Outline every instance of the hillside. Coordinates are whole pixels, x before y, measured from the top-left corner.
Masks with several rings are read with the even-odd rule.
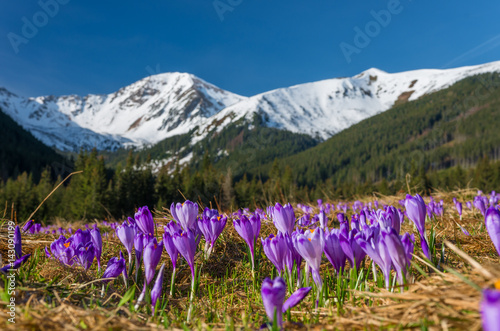
[[[35,138],[32,134],[25,130],[4,113],[0,107],[0,131],[2,136],[0,147],[0,179],[6,180],[10,177],[15,177],[25,171],[33,174],[37,179],[45,166],[52,166],[54,169],[60,167],[64,162],[64,158]]]
[[[311,186],[320,185],[326,182],[334,186],[343,183],[363,184],[365,181],[376,182],[384,179],[404,181],[407,172],[423,172],[442,169],[457,165],[467,167],[476,164],[481,157],[487,155],[492,159],[500,159],[500,132],[498,128],[500,121],[500,76],[496,74],[483,74],[467,78],[444,90],[423,97],[417,100],[398,105],[383,113],[365,120],[339,133],[323,143],[305,151],[281,160],[281,164],[290,166],[299,186],[307,185]],[[268,164],[262,168],[254,169],[251,173],[267,173],[272,165]]]

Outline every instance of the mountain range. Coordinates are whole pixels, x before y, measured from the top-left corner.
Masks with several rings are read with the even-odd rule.
[[[281,88],[249,97],[241,96],[221,89],[191,74],[185,73],[167,73],[150,76],[110,94],[80,96],[76,95],[27,97],[17,95],[4,88],[0,88],[0,109],[31,134],[46,145],[61,151],[75,152],[81,149],[95,148],[105,151],[113,151],[120,148],[133,147],[140,149],[153,146],[168,138],[185,136],[183,149],[219,135],[225,130],[234,125],[251,129],[257,121],[262,127],[276,129],[309,136],[317,141],[324,141],[343,130],[365,119],[388,110],[396,105],[415,100],[448,87],[465,78],[479,74],[500,71],[500,61],[480,65],[441,70],[426,69],[395,73],[389,73],[372,68],[352,77],[331,79]],[[218,153],[228,153],[224,149]]]

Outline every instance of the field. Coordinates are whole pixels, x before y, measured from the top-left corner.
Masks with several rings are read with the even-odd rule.
[[[260,234],[255,245],[255,272],[253,273],[246,243],[234,228],[232,220],[239,217],[230,211],[218,211],[228,216],[226,227],[215,243],[210,257],[206,260],[204,255],[205,238],[201,239],[195,256],[196,276],[194,297],[190,301],[191,285],[190,268],[183,257],[179,255],[175,279],[175,292],[170,296],[172,267],[171,259],[164,248],[156,270],[155,281],[161,264],[165,263],[162,290],[153,315],[148,294],[143,302],[136,306],[144,281],[144,265],[135,282],[136,268],[128,263],[127,251],[114,231],[123,221],[101,220],[67,223],[56,220],[47,233],[22,234],[22,254],[32,254],[15,274],[15,323],[11,323],[8,304],[12,297],[7,289],[8,279],[2,274],[0,298],[0,329],[5,330],[146,330],[152,329],[241,330],[256,330],[268,321],[261,294],[261,285],[265,277],[276,278],[277,271],[264,252],[261,240],[278,231],[269,216],[262,217]],[[323,284],[320,294],[312,278],[307,279],[312,289],[302,302],[283,315],[283,329],[343,330],[348,329],[377,329],[480,330],[482,326],[479,310],[483,288],[500,287],[500,259],[485,227],[485,218],[477,208],[468,209],[465,202],[474,200],[477,190],[463,190],[449,193],[438,192],[432,195],[435,201],[443,200],[442,213],[427,217],[426,226],[432,262],[426,259],[422,251],[417,229],[407,216],[401,226],[401,234],[407,232],[415,235],[414,253],[404,279],[404,284],[400,286],[393,267],[391,273],[389,290],[384,288],[383,275],[367,255],[359,269],[354,270],[348,266],[338,275],[323,253],[320,269]],[[45,248],[59,238],[59,229],[85,229],[87,225],[97,224],[102,236],[102,269],[99,273],[95,259],[88,270],[77,264],[65,265],[55,258],[46,256]],[[121,275],[110,281],[103,288],[102,275],[110,258],[119,256],[122,251],[130,271],[127,288]],[[404,194],[397,196],[364,197],[359,202],[366,208],[373,208],[376,199],[379,206],[388,205],[405,210],[398,202],[405,199]],[[339,227],[336,207],[348,203],[346,218],[352,219],[354,201],[328,201],[334,207],[326,213],[328,229]],[[165,225],[173,219],[168,207],[152,211],[156,225],[155,236],[161,241]],[[7,224],[14,218],[6,207],[2,222],[0,249],[5,266],[8,254]],[[302,219],[306,212],[311,215],[321,213],[317,203],[307,207],[294,205],[295,218]],[[285,277],[288,285],[287,298],[298,279],[295,272],[290,279]],[[452,198],[463,203],[463,215],[461,220]]]

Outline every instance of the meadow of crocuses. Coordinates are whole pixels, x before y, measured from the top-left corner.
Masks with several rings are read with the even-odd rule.
[[[3,228],[11,230],[2,239],[3,262],[12,248],[16,259],[1,269],[5,289],[9,275],[16,274],[18,285],[14,292],[19,325],[28,329],[48,329],[50,318],[40,321],[36,311],[44,308],[58,326],[57,317],[48,312],[63,307],[87,312],[86,318],[74,312],[67,327],[83,329],[136,328],[231,329],[280,329],[317,327],[338,329],[349,328],[443,328],[443,320],[458,327],[471,323],[486,330],[500,330],[500,195],[478,191],[475,195],[446,196],[448,202],[432,197],[423,198],[418,194],[392,199],[368,199],[330,203],[319,200],[313,204],[275,204],[263,209],[244,209],[228,212],[201,206],[189,200],[171,204],[170,208],[152,212],[147,206],[140,207],[135,214],[121,221],[102,221],[44,226],[31,220],[16,227],[11,220],[4,220]],[[454,301],[472,302],[460,314],[436,320],[422,318],[416,322],[392,318],[377,319],[376,307],[394,308],[386,299],[403,302],[439,276],[445,286],[447,277],[453,277],[476,293]],[[5,306],[11,300],[6,289],[0,297]],[[96,323],[88,321],[92,315]]]

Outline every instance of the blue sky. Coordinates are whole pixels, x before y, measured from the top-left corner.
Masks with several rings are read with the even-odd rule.
[[[500,60],[500,2],[491,0],[467,1],[394,0],[388,1],[289,0],[285,1],[237,0],[149,0],[145,1],[41,0],[40,3],[53,3],[47,15],[37,0],[4,1],[0,15],[0,85],[24,96],[102,93],[109,93],[153,73],[172,71],[190,72],[224,89],[247,96],[281,87],[335,77],[352,76],[372,66],[391,72],[423,68],[446,68]],[[340,45],[347,45],[357,48],[346,58]],[[391,13],[379,24],[372,13]],[[354,39],[360,30],[370,39]],[[25,27],[35,23],[36,32]]]

